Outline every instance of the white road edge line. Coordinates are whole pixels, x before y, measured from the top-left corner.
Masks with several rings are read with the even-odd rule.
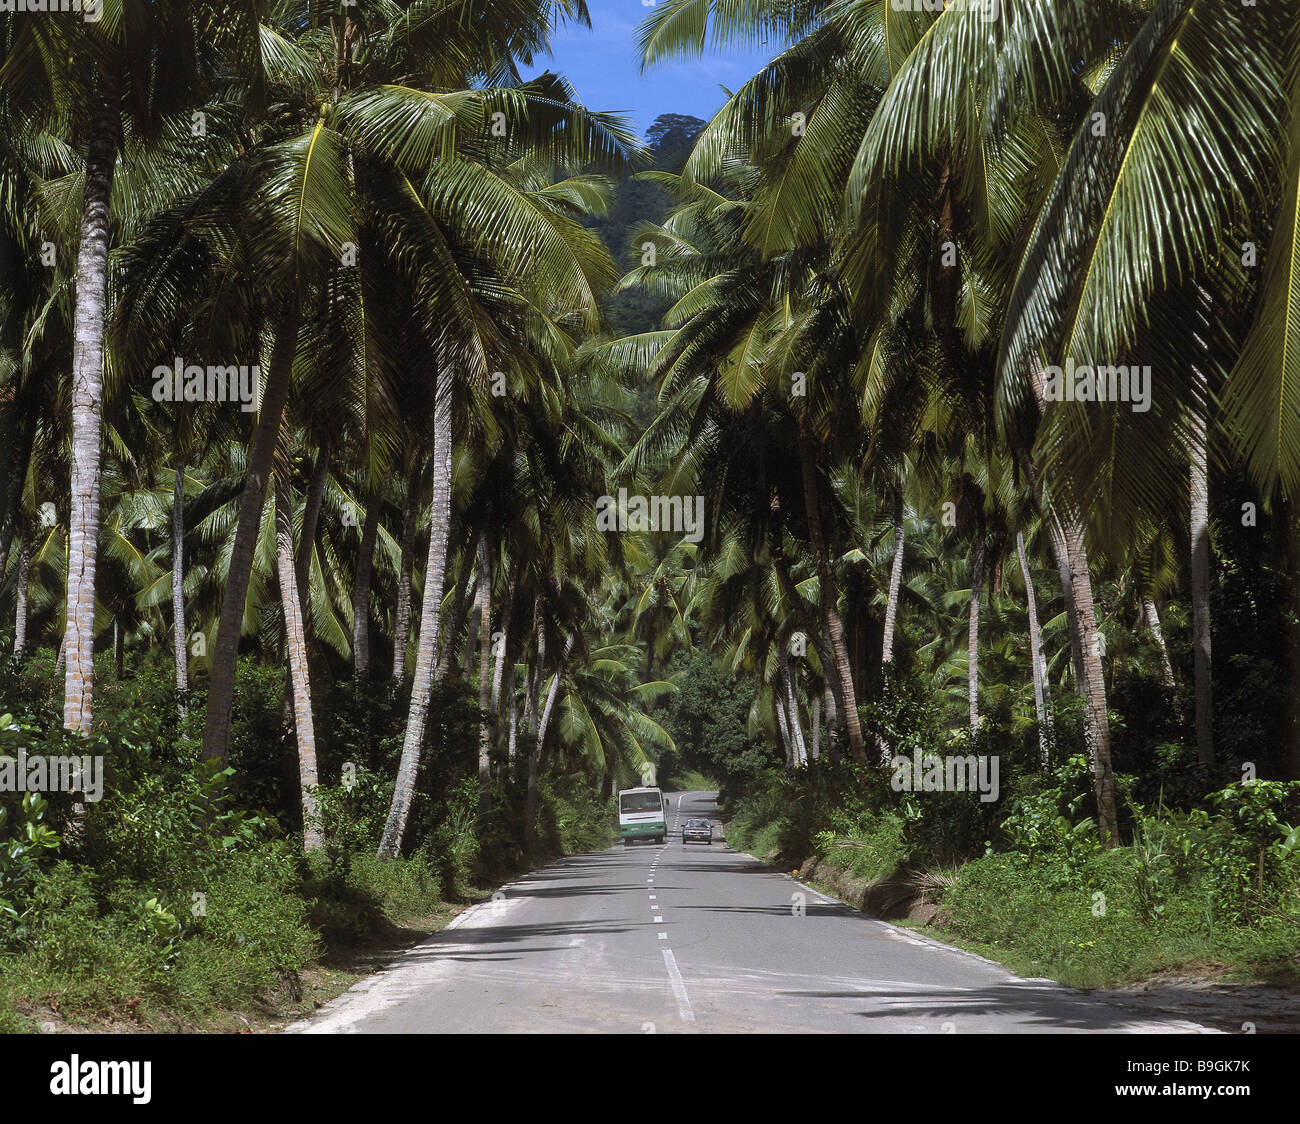
[[[668,973],[673,992],[678,1004],[680,1018],[684,1021],[693,1022],[695,1017],[683,979],[677,965],[672,951],[666,948],[662,950],[666,969]]]

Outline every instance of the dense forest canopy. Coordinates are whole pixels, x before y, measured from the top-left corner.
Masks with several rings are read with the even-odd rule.
[[[235,937],[182,915],[191,895],[219,882],[232,895],[264,857],[297,904],[279,929],[321,933],[355,862],[434,877],[445,891],[539,855],[606,845],[615,789],[703,773],[757,831],[780,820],[785,855],[889,828],[897,862],[957,865],[1013,855],[1131,853],[1163,831],[1186,843],[1177,892],[1212,895],[1220,922],[1277,937],[1296,921],[1300,751],[1300,28],[1284,0],[1002,0],[999,5],[666,0],[646,10],[639,37],[646,66],[767,39],[773,58],[708,119],[663,114],[641,139],[552,71],[524,80],[558,22],[589,19],[582,0],[462,2],[105,0],[100,21],[69,13],[0,12],[0,752],[102,757],[104,790],[0,788],[0,946],[18,956],[73,906],[165,958]],[[998,792],[937,792],[913,780],[927,754],[998,762]],[[267,965],[301,961],[297,946],[267,953]]]

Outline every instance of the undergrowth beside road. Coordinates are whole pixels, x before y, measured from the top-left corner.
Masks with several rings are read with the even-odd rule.
[[[986,840],[969,842],[984,853],[968,861],[945,861],[934,845],[963,814],[979,823],[984,808],[958,808],[967,793],[909,795],[886,806],[876,771],[826,763],[799,773],[767,773],[728,802],[728,839],[735,846],[790,870],[816,855],[834,869],[870,883],[911,884],[911,899],[939,907],[925,911],[931,934],[972,948],[1025,975],[1044,976],[1078,988],[1121,984],[1181,966],[1300,985],[1300,847],[1285,817],[1300,785],[1266,781],[1226,786],[1188,810],[1131,806],[1128,844],[1108,851],[1099,844],[1091,821],[1076,814],[1089,782],[1084,759],[1073,758],[1003,805]]]
[[[407,836],[408,853],[385,862],[375,854],[390,799],[404,705],[402,698],[361,699],[349,688],[322,694],[318,711],[321,775],[348,779],[317,788],[324,847],[303,855],[293,747],[269,733],[281,720],[283,672],[242,663],[230,768],[219,771],[198,761],[193,731],[179,722],[166,666],[147,668],[108,687],[98,700],[95,736],[77,749],[104,757],[103,800],[86,803],[78,822],[67,794],[0,797],[0,1033],[53,1028],[196,1030],[261,1026],[307,1014],[391,953],[441,926],[496,885],[562,854],[612,846],[616,818],[585,777],[553,767],[539,777],[537,832],[526,841],[521,830],[526,781],[517,771],[493,783],[491,812],[479,811],[474,712],[459,690],[438,697]],[[49,659],[0,670],[0,755],[72,752],[57,711]],[[198,696],[190,701],[190,724],[202,721]]]

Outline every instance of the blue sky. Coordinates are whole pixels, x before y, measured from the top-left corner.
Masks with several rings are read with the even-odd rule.
[[[781,47],[775,43],[761,52],[729,50],[724,54],[706,53],[703,57],[660,63],[642,75],[636,45],[636,29],[651,9],[640,0],[588,0],[593,28],[563,25],[553,38],[553,59],[540,58],[526,77],[548,70],[560,73],[572,83],[581,102],[592,110],[621,111],[631,117],[635,130],[641,135],[661,113],[690,114],[707,120],[726,98],[721,86],[734,90],[761,68]]]

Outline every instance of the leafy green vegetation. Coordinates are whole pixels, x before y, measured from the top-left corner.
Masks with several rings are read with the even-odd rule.
[[[773,57],[708,120],[664,114],[641,140],[551,72],[523,79],[559,23],[590,18],[582,0],[464,5],[105,0],[104,20],[0,12],[0,616],[0,771],[39,758],[34,783],[0,785],[0,1026],[44,1002],[73,1018],[206,1019],[277,993],[292,1003],[312,967],[440,922],[455,904],[546,856],[613,843],[616,791],[656,774],[666,785],[717,786],[742,845],[869,883],[912,875],[953,932],[1074,979],[1116,978],[1199,956],[1274,969],[1295,955],[1300,764],[1300,254],[1300,26],[1284,2],[1013,0],[986,5],[660,1],[643,15],[644,64],[766,41]]]

